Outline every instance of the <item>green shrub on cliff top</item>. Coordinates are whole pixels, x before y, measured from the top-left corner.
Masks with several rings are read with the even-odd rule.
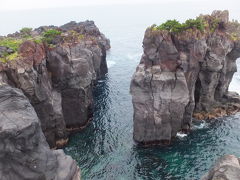
[[[9,38],[3,38],[5,39],[0,39],[0,46],[4,46],[10,48],[15,52],[16,52],[21,44],[22,44],[23,40],[19,39]]]
[[[175,20],[169,20],[157,27],[155,27],[159,30],[166,30],[172,32],[177,32],[181,31],[182,27],[182,24],[178,22],[178,21],[174,19]]]
[[[185,21],[186,22],[182,24],[183,28],[187,29],[191,29],[195,28],[201,31],[204,31],[204,23],[202,19],[198,18],[196,19],[189,19]]]
[[[1,55],[3,57],[0,57],[0,62],[6,63],[6,62],[16,59],[18,56],[18,52],[17,52],[19,48],[19,47],[22,43],[24,41],[20,39],[8,38],[2,38],[4,39],[0,39],[0,46],[4,46],[9,48],[13,50],[13,52],[12,53],[8,53],[6,52]]]
[[[16,53],[8,54],[4,55],[4,57],[0,58],[0,62],[7,63],[5,62],[11,61],[15,59],[19,56],[18,52],[14,52]]]
[[[158,26],[153,26],[154,29],[161,30],[166,30],[170,32],[177,33],[184,31],[188,29],[197,29],[201,31],[204,31],[204,23],[202,19],[198,18],[196,19],[189,19],[184,22],[186,23],[182,23],[182,24],[178,21],[174,19],[175,20],[169,20],[162,24]]]
[[[21,29],[20,32],[23,38],[27,38],[31,37],[31,34],[32,28],[25,27]]]
[[[47,31],[43,33],[43,37],[42,40],[47,43],[50,44],[52,44],[54,39],[61,35],[62,32],[55,29],[49,29],[51,30],[47,30]]]

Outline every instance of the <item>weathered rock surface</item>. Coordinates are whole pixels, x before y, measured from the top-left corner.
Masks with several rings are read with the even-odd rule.
[[[151,27],[146,30],[143,45],[144,53],[140,62],[133,76],[131,84],[131,93],[133,98],[134,116],[134,138],[137,142],[148,143],[169,143],[172,137],[176,136],[177,132],[183,130],[189,130],[191,126],[193,112],[200,117],[200,114],[213,113],[210,118],[214,117],[214,112],[218,109],[223,110],[217,115],[223,115],[232,113],[240,110],[240,101],[239,95],[228,92],[228,88],[234,73],[237,71],[236,60],[240,55],[239,24],[236,22],[229,22],[228,17],[228,11],[214,11],[211,16],[201,16],[206,25],[203,31],[193,27],[178,33],[174,33],[166,30],[157,30]]]
[[[3,79],[1,79],[0,92],[0,164],[0,179],[3,180],[74,180],[80,180],[80,174],[79,169],[75,161],[69,156],[65,155],[62,150],[50,150],[50,149],[42,132],[39,119],[34,109],[27,98],[22,92],[21,90],[2,84]]]
[[[71,22],[60,27],[52,26],[46,26],[38,28],[30,32],[32,38],[40,36],[46,31],[50,29],[55,29],[61,32],[61,35],[52,40],[52,45],[49,46],[44,43],[31,40],[24,41],[20,46],[18,52],[20,56],[13,60],[6,63],[0,63],[0,76],[5,77],[4,82],[14,87],[21,89],[28,98],[35,110],[41,122],[41,126],[44,134],[50,147],[60,147],[67,142],[68,133],[66,129],[78,129],[88,123],[92,116],[92,103],[93,105],[92,89],[95,81],[103,76],[107,73],[106,52],[110,47],[110,43],[95,25],[93,21],[87,21],[79,23]],[[17,38],[21,37],[20,32],[7,36],[13,38]]]
[[[240,178],[240,159],[236,157],[233,155],[226,155],[220,158],[219,159],[207,174],[202,177],[201,180],[239,180]]]
[[[3,57],[5,53],[13,53],[13,50],[10,48],[4,46],[0,46],[0,57]]]

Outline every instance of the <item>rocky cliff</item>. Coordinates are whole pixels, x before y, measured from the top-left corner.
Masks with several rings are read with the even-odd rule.
[[[1,83],[0,88],[0,164],[0,179],[3,180],[74,180],[80,180],[80,174],[79,169],[75,161],[70,156],[66,156],[62,150],[50,150],[50,149],[42,132],[39,119],[34,109],[25,95],[20,90]]]
[[[82,23],[71,22],[60,27],[52,26],[43,26],[33,30],[29,28],[24,28],[18,32],[11,34],[6,37],[1,37],[0,42],[0,77],[4,83],[16,88],[21,89],[34,108],[40,120],[42,129],[47,141],[51,148],[56,147],[60,147],[66,143],[68,139],[68,131],[76,130],[86,125],[92,116],[92,106],[93,102],[92,93],[92,89],[95,81],[103,76],[107,73],[106,52],[110,47],[109,41],[99,30],[95,25],[93,21],[80,22]]]
[[[201,178],[201,180],[239,180],[240,178],[240,159],[233,155],[226,155],[218,159],[214,166],[212,167],[210,171]]]
[[[228,88],[234,73],[237,71],[236,60],[240,55],[240,25],[237,21],[229,22],[228,11],[215,11],[210,15],[201,15],[195,19],[190,19],[182,24],[175,20],[170,20],[159,26],[153,25],[146,30],[143,42],[143,46],[144,52],[140,62],[133,76],[131,84],[131,91],[134,110],[134,138],[137,142],[148,143],[169,143],[173,136],[174,138],[179,130],[190,130],[193,114],[195,118],[206,119],[229,114],[240,110],[240,99],[238,94],[228,92]]]

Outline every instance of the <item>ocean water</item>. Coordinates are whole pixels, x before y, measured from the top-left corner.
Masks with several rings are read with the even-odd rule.
[[[238,19],[238,4],[227,4],[201,3],[197,1],[193,3],[189,2],[181,3],[166,3],[155,5],[101,6],[91,7],[80,7],[56,9],[46,9],[30,11],[24,11],[0,12],[0,20],[1,24],[0,35],[4,35],[10,32],[13,32],[22,27],[36,27],[46,24],[60,25],[72,20],[81,21],[88,19],[94,20],[100,29],[111,41],[112,48],[108,53],[107,59],[109,70],[108,74],[97,83],[94,92],[94,117],[92,122],[82,131],[71,136],[69,144],[64,149],[65,152],[73,157],[78,163],[81,169],[82,180],[146,180],[197,180],[207,171],[217,158],[225,154],[234,154],[240,157],[240,115],[236,115],[219,119],[211,123],[202,122],[193,126],[193,130],[189,135],[179,134],[170,147],[148,147],[148,148],[137,146],[132,139],[133,129],[133,111],[129,89],[131,79],[136,67],[140,60],[142,52],[142,41],[145,29],[153,23],[159,24],[165,20],[174,18],[182,21],[188,18],[193,18],[201,13],[210,13],[215,9],[229,9],[231,14],[231,18]],[[238,71],[234,76],[230,89],[240,92],[240,74]],[[238,66],[240,70],[240,61],[238,61]]]

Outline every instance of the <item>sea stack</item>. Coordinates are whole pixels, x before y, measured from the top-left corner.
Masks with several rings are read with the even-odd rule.
[[[79,22],[81,23],[71,22],[59,27],[53,26],[43,26],[33,30],[29,28],[24,28],[18,32],[10,34],[6,37],[1,37],[0,42],[0,78],[4,83],[16,88],[21,89],[30,102],[36,112],[41,123],[41,127],[47,141],[51,148],[64,146],[68,139],[68,131],[77,130],[86,125],[92,116],[92,109],[93,101],[92,92],[93,86],[97,79],[101,78],[107,73],[106,52],[110,47],[110,42],[99,30],[95,25],[93,21]]]
[[[237,70],[236,63],[237,58],[240,57],[240,24],[235,21],[229,21],[229,15],[228,11],[215,11],[210,15],[201,15],[195,19],[190,19],[182,24],[175,20],[170,20],[159,26],[153,25],[146,30],[143,42],[143,47],[144,51],[140,63],[137,67],[132,79],[130,91],[131,91],[134,110],[134,138],[137,142],[145,144],[169,144],[179,131],[187,131],[191,128],[191,124],[193,116],[198,119],[209,119],[234,113],[240,110],[240,98],[237,93],[229,92],[228,88],[234,74]]]

